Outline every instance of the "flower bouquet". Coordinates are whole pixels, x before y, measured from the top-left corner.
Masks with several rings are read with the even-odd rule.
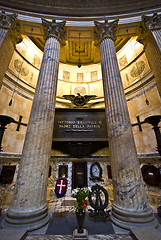
[[[80,210],[85,210],[87,206],[87,201],[86,199],[88,195],[88,193],[90,190],[90,188],[88,187],[85,187],[81,188],[77,188],[72,191],[72,196],[77,199],[75,200],[74,204],[75,210],[77,212]]]
[[[85,216],[85,210],[87,206],[87,201],[86,199],[88,195],[88,193],[90,190],[90,188],[86,187],[82,187],[84,188],[77,188],[72,191],[72,196],[76,199],[74,203],[75,211],[78,224],[79,228],[78,229],[78,233],[83,233],[83,229],[82,228]]]

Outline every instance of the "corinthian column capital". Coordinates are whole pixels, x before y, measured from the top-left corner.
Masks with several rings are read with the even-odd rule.
[[[46,38],[53,37],[55,37],[60,43],[64,43],[63,42],[65,39],[66,32],[64,27],[66,23],[66,21],[58,22],[55,21],[55,19],[52,19],[52,22],[48,21],[47,20],[42,18],[42,22],[44,29],[44,33]]]
[[[116,27],[117,25],[119,20],[118,19],[112,22],[108,22],[108,20],[104,20],[106,21],[103,23],[99,23],[101,22],[94,21],[94,23],[96,27],[95,36],[98,41],[99,39],[99,43],[100,42],[106,38],[111,38],[113,41],[115,37]]]
[[[161,14],[159,15],[156,13],[154,13],[153,16],[144,16],[143,14],[142,19],[142,21],[146,24],[148,25],[151,30],[160,29],[161,27]]]
[[[17,18],[17,14],[6,14],[5,11],[2,11],[0,14],[0,28],[7,29],[9,29],[13,21],[15,21]]]

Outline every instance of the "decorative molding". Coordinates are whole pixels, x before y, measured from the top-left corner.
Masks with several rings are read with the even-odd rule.
[[[48,21],[47,20],[42,18],[42,22],[44,29],[44,33],[46,38],[53,37],[54,37],[59,40],[61,44],[64,45],[65,45],[65,40],[66,32],[64,27],[66,23],[66,21],[59,22],[57,23],[55,19],[52,19],[52,22]]]
[[[17,21],[15,22],[14,23],[11,27],[10,32],[10,36],[12,41],[14,45],[21,43],[23,40],[22,36],[21,35],[21,27],[19,22]]]
[[[124,18],[122,17],[128,18],[132,16],[136,17],[141,14],[147,14],[152,13],[161,9],[161,3],[157,0],[150,1],[142,0],[137,0],[133,1],[125,0],[120,1],[116,0],[111,1],[109,0],[98,0],[88,1],[76,0],[78,1],[68,0],[65,1],[61,0],[31,0],[26,1],[22,0],[11,0],[3,1],[5,0],[0,0],[1,7],[10,10],[18,12],[23,14],[25,11],[32,16],[46,16],[46,18],[51,18],[51,16],[55,16],[58,19],[68,19],[74,21],[78,18],[78,21],[85,20],[89,21],[90,19],[94,20],[98,19],[99,20],[104,19],[104,17],[108,17],[108,19],[119,18]]]
[[[161,14],[154,13],[153,16],[144,16],[143,14],[142,19],[143,23],[148,25],[151,30],[161,29]]]
[[[85,106],[89,101],[96,98],[98,96],[94,95],[87,95],[81,96],[80,93],[77,93],[77,96],[73,95],[63,95],[64,98],[71,101],[75,106],[80,108]]]
[[[118,24],[119,19],[118,21],[118,19],[111,22],[107,22],[109,21],[107,20],[106,19],[104,23],[102,23],[95,21],[94,22],[96,29],[94,35],[95,33],[95,37],[96,41],[98,40],[100,42],[104,40],[106,38],[110,38],[114,41],[116,30],[116,28]]]
[[[138,38],[136,39],[140,44],[145,45],[146,38],[148,34],[149,30],[147,26],[142,22],[142,24],[141,22],[138,28]]]
[[[17,14],[6,14],[5,11],[2,11],[0,14],[0,28],[7,29],[9,29],[13,21],[14,22],[16,19],[17,21]]]

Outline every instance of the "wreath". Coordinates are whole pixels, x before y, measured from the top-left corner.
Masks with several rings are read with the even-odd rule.
[[[107,191],[101,186],[97,184],[93,186],[92,186],[91,190],[88,195],[88,198],[90,206],[96,210],[97,211],[99,210],[100,211],[105,209],[108,205],[108,200],[109,200]],[[103,199],[102,198],[103,195]],[[104,201],[102,200],[104,199]]]
[[[158,168],[153,165],[143,165],[141,169],[141,170],[143,176],[143,180],[149,185],[158,186],[160,182],[160,172]]]
[[[92,164],[90,170],[90,174],[91,178],[89,178],[93,181],[103,181],[102,178],[102,169],[99,163],[97,162],[96,162]],[[94,176],[93,171],[94,167],[97,167],[99,171],[99,176]]]

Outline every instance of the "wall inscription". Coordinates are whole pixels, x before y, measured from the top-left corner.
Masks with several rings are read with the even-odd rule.
[[[105,113],[104,109],[76,109],[72,108],[74,109],[56,109],[54,124],[53,141],[103,141],[107,141],[107,135],[106,122]]]

